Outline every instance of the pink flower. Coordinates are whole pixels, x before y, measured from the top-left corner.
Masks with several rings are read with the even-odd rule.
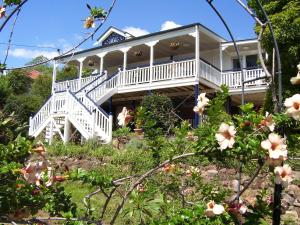
[[[5,17],[6,8],[4,6],[0,6],[0,19],[4,17]]]
[[[233,148],[233,146],[235,142],[235,137],[236,131],[234,127],[235,126],[231,126],[225,123],[222,123],[220,126],[217,134],[215,134],[216,140],[217,138],[218,143],[220,146],[221,151],[227,148]]]
[[[273,132],[275,128],[275,124],[276,126],[274,119],[273,121],[273,117],[271,113],[270,115],[267,111],[266,114],[266,118],[260,122],[260,125],[263,126],[268,127],[271,132]]]
[[[208,104],[210,100],[209,99],[205,97],[206,93],[201,93],[198,97],[198,101],[196,106],[193,109],[194,112],[199,113],[199,115],[202,115],[205,109],[205,108]]]
[[[275,175],[275,183],[277,184],[281,184],[284,186],[282,187],[287,187],[289,183],[293,180],[291,176],[292,174],[292,170],[290,166],[286,164],[283,167],[279,166],[275,167],[274,171]]]
[[[205,215],[209,217],[213,217],[213,216],[222,214],[225,210],[223,206],[219,204],[215,204],[214,201],[209,201],[207,204],[207,208],[205,212]]]
[[[280,137],[278,134],[272,133],[270,135],[269,133],[268,139],[261,142],[261,147],[269,152],[269,157],[270,159],[281,160],[286,160],[287,158],[287,146],[285,143],[285,139]]]
[[[285,107],[287,108],[286,111],[287,114],[294,119],[300,121],[300,94],[296,94],[291,97],[286,99],[284,103]]]
[[[50,162],[44,159],[42,161],[36,162],[30,162],[26,167],[26,168],[21,170],[21,174],[22,172],[24,179],[29,183],[37,185],[35,186],[40,186],[41,184],[41,180],[46,170],[48,171],[48,179],[50,180],[52,176],[52,168]],[[48,186],[47,183],[46,186]]]
[[[95,28],[95,19],[92,17],[87,17],[84,23],[84,28],[88,29],[91,28]]]

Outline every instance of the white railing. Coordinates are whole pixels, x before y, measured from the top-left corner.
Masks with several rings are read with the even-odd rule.
[[[34,116],[35,117],[30,118],[30,124],[29,135],[34,135],[34,134],[45,122],[49,117],[51,113],[52,114],[65,113],[66,111],[66,102],[67,98],[64,92],[60,93],[58,93],[51,96],[46,102]]]
[[[160,81],[173,79],[184,78],[195,76],[195,70],[196,72],[195,65],[195,60],[193,59],[194,60],[190,60],[175,62],[164,64],[157,65],[153,66],[153,73],[151,81]]]
[[[118,85],[120,85],[119,79],[120,79],[121,74],[123,74],[123,72],[119,72],[119,73],[108,79],[109,80],[104,81],[99,85],[88,92],[87,93],[88,97],[90,97],[94,102],[98,102],[99,101],[104,97],[106,97],[106,93],[107,94],[112,90],[118,87]]]
[[[119,80],[119,86],[127,86],[143,84],[162,81],[171,80],[182,78],[192,77],[195,76],[195,60],[187,60],[185,61],[175,62],[156,65],[152,66],[152,77],[151,75],[150,66],[146,67],[127,70],[121,73]]]
[[[81,78],[81,80],[77,79],[69,80],[55,83],[55,85],[54,87],[56,92],[65,91],[69,88],[70,91],[75,92],[79,90],[80,88],[84,86],[101,76],[102,75],[94,75],[92,76]],[[78,82],[81,81],[80,83]]]
[[[128,70],[125,72],[125,76],[121,76],[123,77],[122,84],[123,85],[128,85],[137,84],[146,83],[150,81],[150,69],[149,67],[145,67],[143,68],[139,68]]]
[[[107,138],[110,138],[112,127],[112,121],[110,121],[110,119],[109,115],[99,107],[98,107],[92,99],[84,92],[81,92],[76,94],[76,96],[87,109],[93,114],[93,119],[92,117],[91,123],[93,126],[93,135],[94,137],[95,133],[100,132],[103,137],[103,133]]]
[[[205,62],[201,60],[200,61],[200,71],[199,73],[200,77],[205,79],[219,86],[220,86],[222,81],[221,78],[221,72],[217,69]]]
[[[222,83],[227,85],[230,88],[240,88],[242,85],[241,79],[242,77],[242,72],[240,71],[229,71],[231,72],[222,73]],[[264,77],[265,75],[264,71],[261,69],[253,69],[251,70],[244,70],[244,81],[250,80],[261,77]],[[253,81],[246,83],[245,82],[245,87],[251,87],[266,86],[267,84],[268,83],[264,80],[263,79],[259,80]]]
[[[93,137],[94,133],[93,122],[92,124],[93,119],[91,111],[77,98],[72,94],[69,92],[67,92],[68,101],[67,103],[68,113],[79,125],[80,123],[81,128],[83,128],[85,132],[85,138],[88,138]]]

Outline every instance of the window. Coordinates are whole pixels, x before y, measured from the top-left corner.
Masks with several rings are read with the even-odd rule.
[[[239,70],[240,68],[240,63],[238,59],[239,58],[233,58],[232,61],[233,66],[233,70]]]
[[[250,55],[246,56],[246,68],[256,68],[257,66],[257,55]]]

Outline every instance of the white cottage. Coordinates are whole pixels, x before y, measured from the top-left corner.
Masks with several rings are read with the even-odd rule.
[[[97,41],[99,46],[64,56],[56,59],[54,65],[52,95],[36,114],[30,118],[30,135],[36,137],[43,134],[50,145],[54,135],[58,135],[64,142],[68,142],[74,133],[78,132],[84,140],[96,137],[106,143],[111,141],[114,124],[114,119],[123,106],[133,109],[137,106],[144,96],[153,92],[162,93],[170,97],[177,108],[177,112],[180,118],[191,121],[195,126],[199,123],[198,114],[194,114],[192,109],[199,93],[205,92],[212,97],[222,84],[226,84],[230,90],[230,98],[228,102],[228,111],[236,112],[241,102],[241,78],[242,74],[233,44],[199,23],[137,37],[111,26]],[[244,76],[245,81],[265,76],[263,71],[258,65],[257,39],[236,41],[242,57]],[[262,104],[268,85],[265,80],[257,80],[245,84],[245,100],[254,102],[258,106]],[[78,79],[56,82],[56,71],[59,64],[70,64],[77,65],[79,69]],[[94,71],[91,75],[83,78],[82,73],[84,67],[88,67]]]

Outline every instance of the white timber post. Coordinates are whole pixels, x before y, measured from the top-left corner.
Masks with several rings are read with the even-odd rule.
[[[33,134],[32,133],[32,128],[33,124],[32,123],[32,118],[33,120],[32,116],[30,116],[29,121],[29,135]]]
[[[112,134],[113,120],[113,116],[111,115],[109,115],[109,133],[108,131],[109,135],[108,134],[109,138],[108,136],[108,142],[111,142],[112,140]]]
[[[149,71],[150,69],[149,76],[150,76],[149,78],[149,82],[152,83],[153,77],[153,71],[154,55],[154,46],[160,41],[152,41],[145,44],[150,47],[150,56]]]
[[[85,57],[82,58],[77,59],[78,63],[79,61],[79,74],[78,85],[78,89],[80,89],[82,85],[81,86],[82,82],[82,78],[83,66],[83,62],[85,59]]]
[[[228,79],[225,75],[224,73],[223,75],[223,66],[224,68],[223,63],[223,53],[226,49],[228,46],[223,46],[221,42],[220,55],[220,60],[221,64],[220,66],[221,76],[221,80],[222,84],[226,84],[226,80]]]
[[[56,61],[55,60],[53,64],[53,68],[52,83],[52,94],[56,93],[55,92],[56,80],[57,71],[57,67],[58,65]]]
[[[247,65],[246,64],[246,55],[241,56],[243,57],[242,63],[243,63],[242,67],[241,80],[241,86],[242,84],[242,80],[246,81],[244,80],[247,80],[247,76],[246,78],[244,75],[246,75],[246,71],[247,73],[246,69]],[[245,87],[247,84],[249,83],[245,83]],[[242,79],[242,75],[243,76],[245,77]]]
[[[71,132],[71,125],[67,115],[65,117],[64,131],[64,135],[63,138],[64,138],[63,140],[64,144],[68,142],[70,138]]]
[[[222,44],[221,42],[219,48],[219,52],[220,60],[219,58],[220,62],[220,69],[219,67],[221,74],[223,70],[223,49]]]
[[[188,34],[194,37],[195,39],[195,74],[194,74],[196,78],[197,81],[200,77],[200,38],[199,27],[197,24],[195,27],[195,32]]]
[[[49,141],[49,145],[51,145],[53,140],[53,119],[51,119],[50,122],[50,134]]]
[[[122,75],[123,79],[123,85],[125,85],[125,77],[127,65],[127,58],[128,54],[127,54],[131,47],[125,47],[127,48],[123,48],[120,50],[124,53],[123,62],[123,77]]]
[[[96,110],[93,110],[92,113],[92,120],[93,118],[92,125],[92,136],[94,139],[96,132],[95,133],[96,122]]]
[[[104,70],[104,58],[107,53],[108,52],[103,52],[96,55],[100,58],[100,63],[99,72],[100,76],[103,72]]]

